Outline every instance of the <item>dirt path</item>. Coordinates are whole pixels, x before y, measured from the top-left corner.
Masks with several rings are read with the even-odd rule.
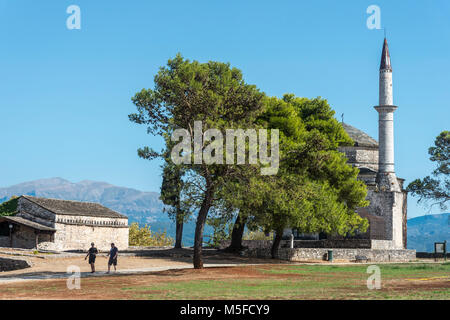
[[[70,266],[75,266],[79,267],[81,272],[90,272],[91,270],[87,260],[84,260],[85,255],[78,255],[73,257],[57,258],[46,259],[30,257],[16,257],[16,258],[25,259],[29,261],[34,265],[30,268],[0,273],[0,277],[7,275],[16,275],[33,272],[67,272],[67,268]],[[171,265],[175,266],[180,265],[185,265],[190,261],[187,259],[176,261],[176,260],[160,258],[149,258],[141,257],[125,256],[123,257],[119,257],[118,262],[118,269],[131,269],[157,267]],[[96,258],[96,271],[107,271],[107,266],[108,258],[103,255]],[[15,258],[10,256],[1,256],[7,258]]]
[[[74,270],[79,270],[81,277],[94,277],[109,276],[113,274],[106,274],[108,259],[105,254],[100,254],[96,260],[96,273],[92,275],[90,266],[86,260],[84,254],[73,254],[67,257],[49,257],[45,258],[4,255],[0,254],[0,257],[11,258],[25,259],[33,264],[31,268],[5,272],[0,272],[0,286],[17,282],[56,279],[63,279],[68,277],[73,274]],[[131,275],[174,269],[188,269],[192,268],[192,258],[188,255],[179,255],[163,257],[153,256],[137,256],[125,254],[119,257],[116,275]],[[220,266],[237,266],[257,264],[268,264],[267,260],[245,258],[233,255],[221,254],[219,255],[212,255],[204,258],[205,267]]]
[[[80,272],[80,278],[97,277],[102,277],[124,275],[131,275],[136,276],[142,274],[146,274],[154,272],[184,270],[193,269],[193,264],[184,264],[176,265],[170,264],[170,265],[154,267],[128,269],[112,271],[109,274],[104,271],[98,271],[94,273],[88,272]],[[15,275],[0,276],[0,286],[20,282],[26,282],[42,280],[47,280],[66,279],[74,273],[62,272],[53,272],[43,271],[41,272],[34,272],[22,273]],[[254,266],[251,264],[205,264],[203,268],[213,268],[236,267],[243,267]]]
[[[234,279],[237,277],[241,279],[257,279],[262,275],[253,268],[256,266],[242,266],[230,268],[216,264],[210,265],[205,265],[206,268],[199,270],[193,270],[190,263],[189,268],[175,267],[165,270],[160,266],[158,270],[143,272],[145,271],[138,271],[134,274],[127,274],[126,270],[121,273],[113,274],[107,278],[100,276],[89,276],[81,282],[81,290],[68,290],[66,284],[66,280],[57,278],[38,281],[22,281],[15,283],[0,283],[0,300],[9,299],[42,299],[45,291],[45,299],[51,300],[56,299],[86,300],[107,299],[135,299],[135,292],[126,290],[129,286],[130,288],[158,284],[176,283],[195,280],[200,281],[208,280],[211,281],[227,279]],[[141,293],[152,293],[159,294],[161,290],[144,289]]]

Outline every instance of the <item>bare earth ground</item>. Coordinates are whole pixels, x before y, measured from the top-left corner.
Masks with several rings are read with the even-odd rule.
[[[51,255],[39,254],[39,257],[31,255],[32,252],[3,249],[0,252],[0,257],[25,259],[31,262],[33,266],[30,268],[0,273],[0,284],[2,278],[27,274],[42,273],[66,273],[69,266],[75,266],[79,267],[81,272],[90,272],[91,268],[86,259],[85,261],[86,254],[82,253],[74,253],[58,255]],[[192,249],[163,249],[159,250],[145,250],[133,252],[119,253],[117,270],[131,270],[164,267],[178,267],[185,266],[190,267],[192,264]],[[215,250],[204,250],[204,262],[207,264],[243,264],[268,263],[268,260],[247,258],[236,255],[219,252]],[[106,272],[108,259],[105,253],[100,253],[97,257],[95,265],[97,273],[102,274]],[[1,252],[9,252],[17,254],[26,254],[26,256],[20,256],[6,255]]]
[[[380,264],[383,287],[379,290],[368,290],[367,285],[367,265],[360,264],[346,265],[330,265],[292,264],[271,260],[249,259],[222,253],[218,254],[211,252],[206,254],[205,263],[212,265],[229,264],[247,264],[243,266],[206,268],[202,270],[186,269],[192,265],[189,251],[166,251],[161,254],[153,253],[146,256],[119,256],[119,270],[132,269],[140,272],[104,276],[107,260],[102,256],[98,257],[96,263],[99,276],[81,278],[81,290],[68,290],[66,278],[43,280],[32,280],[6,283],[1,281],[13,277],[25,278],[38,274],[65,274],[68,265],[78,265],[83,273],[91,270],[81,254],[75,257],[46,259],[29,258],[36,265],[27,269],[0,273],[0,299],[182,299],[450,299],[450,264]],[[174,268],[166,271],[144,271],[152,268]]]
[[[7,275],[19,275],[42,272],[67,272],[67,268],[74,265],[80,267],[80,272],[90,272],[91,270],[90,266],[83,256],[65,258],[43,259],[39,258],[27,257],[25,258],[33,263],[33,267],[25,269],[0,273],[0,279]],[[143,258],[130,256],[132,257],[119,257],[117,269],[133,269],[154,267],[187,265],[189,259],[186,259],[186,262],[170,260],[162,258]],[[96,260],[96,271],[103,273],[107,271],[107,266],[108,258],[104,256],[98,256]]]

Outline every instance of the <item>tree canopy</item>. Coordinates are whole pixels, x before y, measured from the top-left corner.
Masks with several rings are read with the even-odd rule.
[[[20,199],[16,196],[12,196],[10,199],[0,204],[0,216],[11,216],[16,214],[17,213],[18,199]]]
[[[280,129],[280,168],[278,174],[273,176],[251,176],[246,184],[241,181],[228,185],[222,196],[232,202],[248,222],[250,226],[262,226],[266,232],[274,230],[279,238],[284,228],[291,227],[306,233],[324,232],[330,234],[346,235],[357,230],[366,231],[368,223],[355,212],[356,208],[368,205],[366,199],[367,192],[364,183],[357,180],[358,169],[348,165],[345,156],[337,150],[339,146],[353,144],[341,124],[334,117],[334,112],[325,100],[319,98],[315,99],[298,98],[292,95],[286,95],[281,99],[274,97],[265,99],[266,110],[258,120],[264,127]],[[276,252],[277,241],[275,241],[273,254]]]
[[[450,131],[443,131],[435,139],[435,145],[429,148],[428,153],[430,156],[430,160],[435,163],[436,167],[432,174],[422,179],[417,179],[413,181],[408,185],[407,189],[413,196],[417,196],[419,203],[427,204],[431,203],[431,207],[438,205],[442,211],[447,208],[447,203],[450,199]]]
[[[224,133],[226,129],[235,128],[251,128],[255,126],[255,119],[261,112],[263,107],[262,100],[264,96],[255,86],[245,83],[240,70],[233,68],[228,64],[212,61],[205,63],[185,59],[179,54],[173,59],[169,60],[167,66],[161,68],[154,79],[155,85],[154,89],[144,89],[131,98],[139,113],[129,115],[130,120],[138,124],[146,124],[148,133],[159,135],[166,138],[177,129],[185,129],[189,137],[189,146],[194,146],[194,153],[183,151],[190,158],[192,164],[181,164],[186,171],[186,176],[190,183],[185,184],[192,196],[192,203],[198,206],[198,210],[194,246],[194,267],[199,269],[203,267],[202,257],[203,229],[209,210],[213,204],[218,187],[231,177],[238,175],[242,168],[234,165],[210,164],[195,161],[196,150],[201,153],[213,143],[212,136],[209,141],[202,139],[200,143],[194,139],[196,122],[200,124],[200,131],[204,132],[209,129],[214,129]],[[167,154],[167,149],[157,153],[152,148],[144,147],[138,151],[140,156],[149,159]]]
[[[162,232],[155,232],[151,231],[151,228],[147,225],[140,227],[138,223],[132,223],[129,228],[129,246],[169,246],[173,244],[173,239],[167,235],[166,231]]]
[[[160,153],[146,146],[138,150],[139,156],[148,159],[160,157],[165,159],[162,199],[168,204],[176,207],[182,200],[185,212],[198,210],[194,246],[194,268],[203,268],[202,255],[203,231],[209,212],[213,212],[212,223],[221,224],[238,211],[243,216],[243,221],[276,233],[273,249],[276,250],[284,228],[291,227],[308,232],[322,232],[344,234],[367,229],[367,221],[356,214],[356,207],[366,205],[366,189],[363,183],[357,180],[358,170],[347,164],[345,156],[337,150],[339,146],[353,143],[334,116],[334,112],[323,98],[309,99],[286,95],[282,98],[268,97],[255,86],[246,83],[240,70],[233,68],[228,64],[212,61],[205,63],[184,59],[180,54],[161,68],[154,79],[154,89],[143,89],[131,99],[139,112],[129,115],[130,121],[147,126],[148,133],[164,137],[167,146]],[[242,129],[243,136],[231,137],[243,142],[240,147],[234,143],[231,151],[218,145],[229,129]],[[197,156],[206,150],[211,151],[211,155],[228,158],[232,151],[233,163],[207,160]],[[270,134],[270,148],[261,144],[261,132]],[[269,153],[271,159],[276,158],[276,171],[269,171],[268,162]],[[234,150],[245,148],[245,157],[234,159]],[[255,147],[260,157],[259,162],[249,162]],[[247,133],[260,132],[258,145]],[[176,149],[172,146],[181,139],[182,148]],[[174,165],[174,155],[182,160]],[[266,156],[262,158],[263,146]],[[207,129],[214,133],[208,136]],[[243,162],[248,154],[248,163]]]

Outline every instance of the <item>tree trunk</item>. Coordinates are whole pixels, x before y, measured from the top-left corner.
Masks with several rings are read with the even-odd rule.
[[[276,231],[275,236],[275,238],[272,245],[271,251],[272,259],[276,259],[277,257],[278,251],[282,238],[283,231]]]
[[[177,215],[176,220],[176,235],[175,248],[182,248],[182,238],[184,222],[183,222],[182,218]]]
[[[204,226],[206,221],[207,215],[209,211],[212,202],[213,196],[213,192],[212,188],[207,186],[207,189],[201,206],[199,212],[197,219],[196,226],[194,244],[194,251],[193,264],[195,269],[202,269],[203,267],[202,253],[203,235]]]
[[[245,226],[247,218],[245,217],[240,213],[239,213],[234,224],[231,237],[231,242],[230,244],[225,250],[229,252],[237,252],[241,250],[242,250],[243,246],[242,245],[242,240],[245,228]]]

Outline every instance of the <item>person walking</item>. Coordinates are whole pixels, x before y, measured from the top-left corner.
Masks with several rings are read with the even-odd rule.
[[[114,267],[114,271],[116,271],[117,261],[118,253],[118,249],[113,242],[112,244],[111,242],[111,248],[107,256],[109,256],[108,267],[108,272],[107,272],[109,275],[111,266],[112,264]]]
[[[95,264],[96,256],[98,253],[97,247],[96,249],[94,242],[91,243],[91,248],[89,248],[88,252],[85,258],[85,261],[89,256],[89,261],[88,261],[91,266],[91,273],[95,273]]]

